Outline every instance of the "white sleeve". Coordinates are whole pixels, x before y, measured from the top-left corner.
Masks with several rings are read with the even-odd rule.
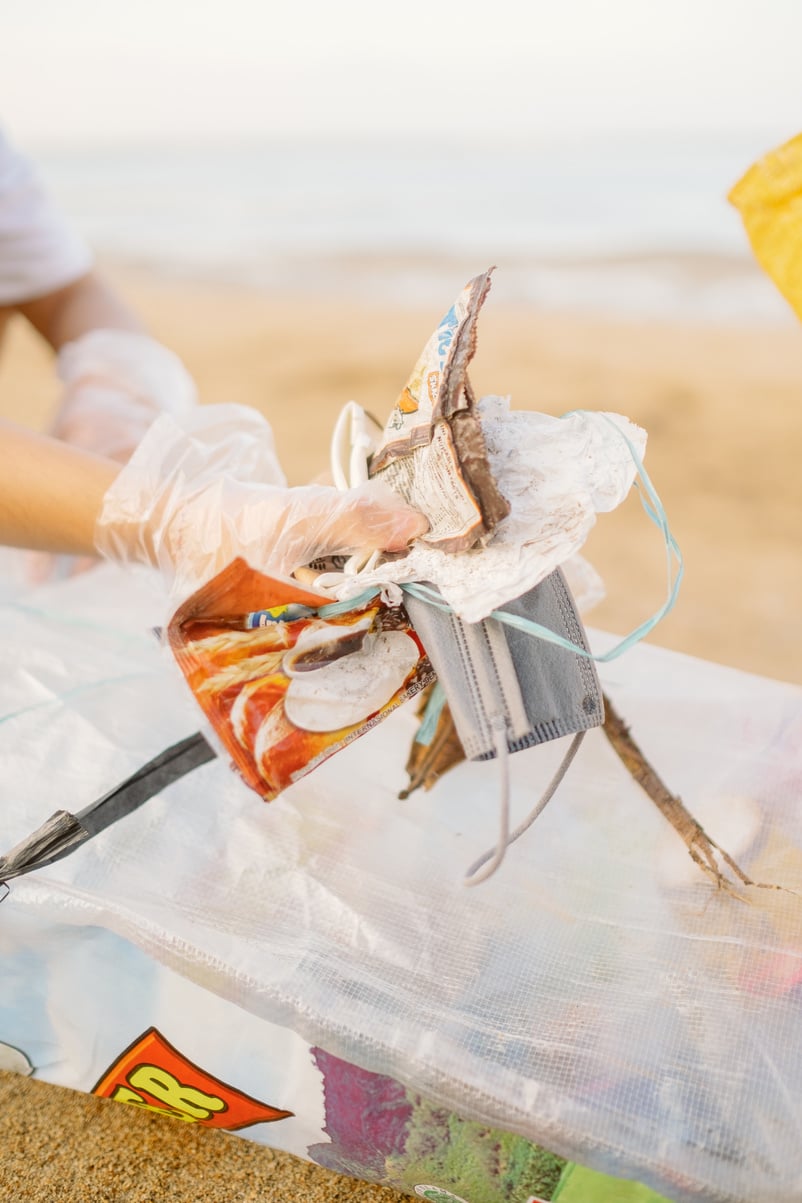
[[[92,255],[87,245],[71,228],[46,195],[31,163],[12,147],[0,130],[0,305],[10,305],[37,298],[66,285],[87,272],[92,264]]]

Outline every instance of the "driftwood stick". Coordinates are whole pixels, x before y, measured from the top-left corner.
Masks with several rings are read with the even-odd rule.
[[[749,886],[761,884],[753,882],[728,853],[713,840],[686,808],[679,797],[670,792],[633,739],[628,728],[613,706],[608,696],[604,695],[605,718],[603,729],[611,745],[630,774],[683,840],[692,859],[706,873],[713,877],[718,886],[733,892],[718,863],[717,856],[742,884]]]
[[[677,795],[672,794],[631,736],[629,729],[617,712],[608,695],[604,695],[605,716],[603,730],[610,744],[628,772],[683,840],[693,861],[725,891],[744,901],[725,875],[725,869],[743,886],[784,890],[780,885],[753,881],[729,854],[710,837]],[[441,712],[434,737],[428,746],[413,744],[407,764],[409,779],[407,787],[398,797],[405,798],[417,788],[430,789],[441,775],[465,758],[447,704]],[[429,690],[423,692],[418,713],[422,715]]]
[[[418,788],[431,789],[441,775],[465,759],[465,754],[455,728],[447,702],[441,710],[433,737],[428,745],[419,744],[413,741],[405,768],[409,778],[407,787],[398,794],[399,799],[405,799]],[[429,686],[421,693],[417,713],[421,720],[433,686]]]

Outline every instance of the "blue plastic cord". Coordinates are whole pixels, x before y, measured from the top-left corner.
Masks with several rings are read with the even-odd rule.
[[[446,696],[444,688],[438,678],[435,682],[428,699],[420,725],[415,737],[415,742],[427,747],[433,739],[439,719],[446,702]]]
[[[345,613],[361,608],[366,605],[380,594],[381,588],[377,586],[372,586],[355,595],[344,600],[326,604],[319,607],[316,612],[319,617],[324,618],[337,617]]]

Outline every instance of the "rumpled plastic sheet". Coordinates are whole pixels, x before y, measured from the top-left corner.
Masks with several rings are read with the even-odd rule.
[[[463,1115],[521,1133],[590,1167],[640,1179],[678,1202],[797,1203],[802,1194],[802,899],[796,894],[756,889],[740,903],[694,872],[677,837],[624,770],[600,732],[592,732],[557,797],[489,883],[471,892],[460,886],[463,869],[496,829],[497,766],[467,763],[401,804],[396,797],[415,720],[407,707],[265,807],[220,759],[197,770],[62,862],[12,885],[13,910],[80,934],[92,924],[118,934],[211,993],[366,1068],[391,1075]],[[201,719],[176,671],[147,630],[148,612],[160,608],[147,586],[108,567],[0,606],[4,669],[0,683],[3,845],[10,847],[55,809],[83,807],[170,743],[196,730]],[[661,775],[703,821],[734,794],[759,807],[761,826],[738,856],[754,877],[802,890],[802,690],[644,645],[601,671],[607,689]],[[517,754],[510,762],[514,815],[527,812],[563,751],[552,745]],[[711,818],[709,834],[727,839]],[[608,637],[590,632],[599,651]]]

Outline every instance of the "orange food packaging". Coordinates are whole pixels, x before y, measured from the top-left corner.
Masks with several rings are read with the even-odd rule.
[[[402,606],[387,606],[378,596],[347,609],[293,581],[265,576],[239,558],[185,601],[170,620],[167,635],[169,645],[195,697],[243,780],[268,801],[388,716],[398,706],[434,681],[435,673]]]

